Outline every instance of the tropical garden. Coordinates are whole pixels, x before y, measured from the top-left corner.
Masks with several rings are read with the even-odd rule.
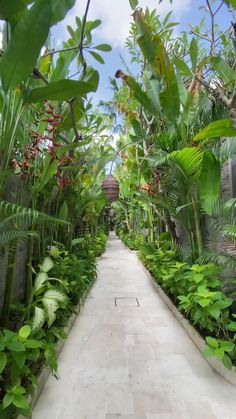
[[[57,342],[65,337],[64,329],[73,313],[77,312],[96,276],[96,257],[104,253],[109,227],[109,213],[115,213],[115,231],[128,247],[138,252],[140,259],[173,302],[206,340],[205,355],[218,357],[229,370],[236,364],[236,256],[235,249],[236,227],[236,177],[235,166],[236,144],[236,44],[235,1],[205,1],[202,22],[186,31],[179,33],[170,13],[162,19],[158,13],[158,0],[156,10],[141,9],[137,0],[129,0],[133,20],[126,45],[132,67],[124,61],[110,81],[113,91],[112,99],[95,106],[92,98],[100,82],[96,62],[104,64],[111,45],[93,43],[93,33],[103,22],[88,19],[90,0],[74,26],[68,26],[68,36],[59,50],[54,48],[50,34],[52,27],[63,20],[76,0],[0,0],[0,18],[3,23],[3,40],[0,52],[0,313],[0,418],[15,418],[19,413],[29,418],[31,410],[28,396],[37,386],[37,377],[45,365],[57,376]],[[114,203],[108,202],[101,186],[108,170],[119,182],[120,196]],[[229,18],[229,27],[221,28],[216,22],[219,13],[225,13]],[[109,140],[114,132],[119,133],[117,142]]]

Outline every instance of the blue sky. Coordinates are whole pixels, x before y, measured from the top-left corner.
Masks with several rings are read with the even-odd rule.
[[[95,102],[102,100],[108,100],[112,95],[109,84],[109,77],[113,77],[118,68],[122,68],[120,57],[121,55],[128,60],[127,50],[124,47],[125,40],[129,30],[129,25],[132,20],[132,12],[129,4],[129,0],[91,0],[91,3],[88,18],[91,20],[99,18],[103,21],[101,27],[94,32],[94,43],[100,43],[105,42],[110,44],[113,48],[112,52],[103,54],[106,64],[102,65],[93,60],[89,62],[98,69],[100,74],[100,83],[98,91],[96,93]],[[144,10],[147,5],[152,11],[155,7],[160,15],[164,16],[171,10],[173,10],[173,16],[176,21],[180,22],[180,25],[176,31],[189,30],[189,24],[194,25],[198,24],[203,16],[203,11],[198,8],[206,4],[204,0],[174,0],[171,6],[169,0],[165,0],[159,5],[157,0],[140,0],[139,4]],[[53,35],[58,44],[67,37],[67,31],[66,26],[69,24],[74,27],[75,16],[82,16],[85,10],[86,0],[78,0],[74,8],[68,14],[65,20],[58,25],[53,31]],[[226,6],[223,6],[218,17],[217,22],[223,28],[229,26],[231,17]],[[221,1],[215,0],[214,7],[217,8]]]

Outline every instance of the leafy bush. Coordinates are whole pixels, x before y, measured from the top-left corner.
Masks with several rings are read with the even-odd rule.
[[[226,368],[231,369],[232,367],[232,363],[231,359],[236,359],[236,348],[235,343],[232,342],[227,340],[217,339],[216,339],[209,336],[207,337],[206,338],[206,346],[204,352],[205,357],[209,357],[213,356],[218,358],[222,361]]]
[[[101,230],[95,238],[88,234],[83,238],[74,240],[73,254],[64,250],[62,245],[52,246],[48,256],[43,260],[35,274],[33,290],[30,306],[25,309],[21,306],[19,316],[23,325],[17,332],[5,329],[0,332],[0,418],[11,418],[20,413],[26,416],[30,416],[30,408],[27,397],[28,393],[32,392],[37,385],[37,376],[44,365],[50,367],[54,375],[57,376],[56,344],[58,340],[66,337],[63,329],[84,293],[90,286],[96,276],[96,257],[104,251],[107,237]],[[17,306],[13,306],[16,311]]]
[[[2,404],[0,407],[0,412],[6,416],[14,412],[18,411],[24,415],[28,415],[30,411],[30,407],[25,395],[27,390],[35,387],[37,382],[35,373],[37,372],[36,363],[40,360],[45,349],[45,341],[36,339],[31,337],[31,329],[29,325],[25,325],[16,332],[4,329],[0,333],[0,363],[1,385],[1,392]]]
[[[119,231],[118,234],[122,241],[132,250],[139,250],[141,245],[142,246],[145,242],[145,237],[140,233],[136,233],[138,232],[131,231],[128,233],[127,234],[122,231]]]
[[[232,314],[230,310],[233,300],[225,295],[222,291],[222,284],[219,277],[220,267],[212,263],[200,265],[196,264],[190,265],[179,260],[176,250],[170,249],[168,242],[165,251],[162,243],[158,248],[153,245],[149,245],[141,246],[139,256],[142,261],[152,274],[154,278],[163,288],[175,303],[180,311],[195,325],[206,339],[206,345],[205,356],[217,356],[224,364],[227,368],[231,368],[236,359],[236,349],[235,345],[236,335],[236,321],[234,321],[236,315]],[[213,336],[207,336],[210,332]]]
[[[232,305],[232,300],[226,297],[222,292],[218,291],[210,291],[210,288],[203,286],[199,286],[196,292],[192,292],[186,295],[177,296],[180,301],[179,309],[183,311],[193,322],[194,325],[198,325],[202,329],[208,330],[209,332],[213,332],[213,330],[217,337],[224,328],[229,318],[229,311],[225,309]]]

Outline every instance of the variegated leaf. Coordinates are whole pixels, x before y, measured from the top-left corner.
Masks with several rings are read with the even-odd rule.
[[[54,263],[51,258],[47,257],[45,257],[41,265],[40,266],[40,270],[46,273],[50,271],[53,268],[54,264]]]
[[[36,277],[34,287],[36,291],[40,289],[44,283],[48,280],[48,276],[46,272],[40,272]]]
[[[39,307],[35,307],[35,311],[32,323],[32,332],[34,332],[43,326],[44,323],[46,319],[45,313],[43,309]]]
[[[56,300],[55,299],[45,298],[44,297],[43,302],[45,309],[48,325],[50,327],[52,325],[56,318],[56,312],[59,307],[59,306]]]

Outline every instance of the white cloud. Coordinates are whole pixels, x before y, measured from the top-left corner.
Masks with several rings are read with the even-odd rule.
[[[101,29],[98,29],[96,35],[102,41],[110,43],[114,46],[123,45],[129,32],[129,25],[132,20],[132,12],[129,4],[129,0],[94,0],[91,4],[88,19],[101,19],[102,21]],[[171,10],[173,10],[175,18],[180,18],[183,14],[188,12],[191,5],[192,0],[173,0],[173,4],[171,6],[169,0],[165,0],[159,5],[157,0],[140,0],[138,5],[144,9],[147,7],[151,10],[156,8],[159,14],[164,16]],[[64,21],[64,25],[73,24],[76,15],[82,16],[84,12],[86,4],[86,0],[78,0],[75,6]]]

